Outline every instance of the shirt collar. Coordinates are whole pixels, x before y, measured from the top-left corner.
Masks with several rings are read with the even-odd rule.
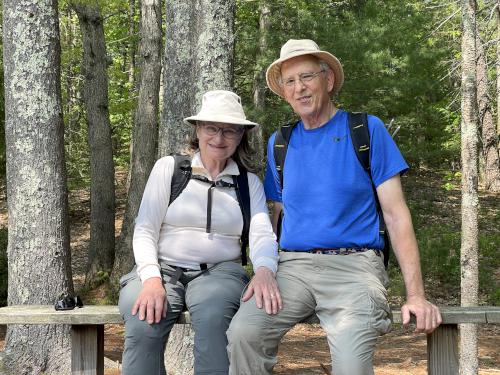
[[[200,152],[198,152],[193,155],[191,164],[192,168],[192,173],[198,175],[204,176],[211,180],[212,180],[211,176],[205,168],[202,162]],[[216,180],[220,179],[227,176],[230,177],[234,175],[240,175],[238,166],[235,161],[231,158],[229,158],[223,171],[217,176]]]

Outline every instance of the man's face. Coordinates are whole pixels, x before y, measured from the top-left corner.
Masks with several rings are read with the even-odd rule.
[[[329,93],[333,88],[334,78],[332,70],[323,71],[315,57],[309,55],[305,55],[290,59],[284,62],[281,67],[281,71],[282,87],[285,100],[290,104],[293,109],[301,118],[316,117],[324,115],[331,115],[326,113],[329,109],[330,98]]]

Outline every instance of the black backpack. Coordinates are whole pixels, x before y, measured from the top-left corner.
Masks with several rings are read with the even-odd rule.
[[[377,210],[379,218],[379,224],[380,232],[384,237],[385,246],[383,250],[385,267],[387,268],[390,254],[390,242],[375,186],[372,179],[370,165],[370,136],[368,126],[367,114],[359,112],[350,112],[348,115],[349,129],[354,149],[357,157],[363,168],[368,174],[372,183]],[[289,142],[293,128],[299,123],[297,122],[285,125],[278,129],[274,144],[274,156],[276,168],[280,179],[281,188],[283,188],[283,169]],[[280,216],[277,227],[279,239],[281,228],[281,223],[282,217]]]
[[[243,228],[241,238],[241,257],[242,265],[247,265],[247,255],[246,250],[248,243],[251,214],[250,209],[250,198],[248,182],[248,177],[246,168],[239,164],[238,165],[240,174],[237,176],[233,176],[233,180],[237,197],[243,217]],[[175,154],[173,156],[175,161],[174,166],[174,170],[171,182],[171,191],[169,205],[178,197],[185,188],[191,178],[192,171],[191,168],[191,156]]]

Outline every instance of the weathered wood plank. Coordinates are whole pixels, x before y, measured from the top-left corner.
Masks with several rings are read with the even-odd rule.
[[[21,306],[11,306],[0,308],[0,324],[59,324],[82,325],[123,324],[123,321],[117,306],[113,305],[90,305],[67,311],[56,311],[53,306],[47,305],[23,305]],[[183,324],[187,324],[191,323],[190,317],[188,312],[184,312],[178,319],[178,323]]]
[[[72,357],[71,361],[72,375],[104,375],[104,325],[74,325],[72,328],[72,349],[71,353]]]
[[[11,306],[0,308],[0,324],[69,324],[73,325],[86,324],[119,324],[123,323],[117,306],[105,306],[91,305],[81,308],[68,311],[56,311],[53,306],[25,305],[21,306]],[[459,307],[457,306],[442,306],[440,308],[443,318],[443,324],[474,323],[500,323],[500,306]],[[400,324],[402,320],[400,310],[393,307],[392,311],[393,319],[393,323]],[[188,312],[184,312],[181,316],[177,323],[190,323],[190,317]],[[315,315],[303,321],[306,323],[320,323]]]
[[[428,360],[427,365],[429,375],[454,375],[458,374],[458,328],[456,324],[442,324],[431,334],[427,336],[427,356]]]

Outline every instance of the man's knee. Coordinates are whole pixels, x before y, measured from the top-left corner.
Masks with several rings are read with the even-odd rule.
[[[237,314],[233,319],[227,331],[227,335],[230,346],[231,343],[244,342],[250,342],[261,341],[266,333],[264,327],[260,324],[249,322],[249,320],[242,316]]]

